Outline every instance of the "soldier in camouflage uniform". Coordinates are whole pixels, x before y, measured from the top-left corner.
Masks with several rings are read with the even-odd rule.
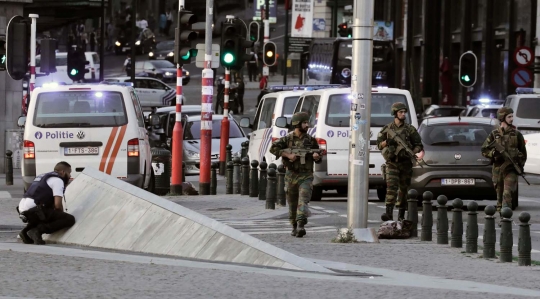
[[[489,134],[481,149],[483,156],[490,158],[493,164],[492,177],[497,196],[497,209],[500,213],[501,208],[506,206],[514,209],[517,207],[512,207],[512,198],[517,189],[518,178],[516,170],[510,161],[506,161],[502,153],[500,153],[491,146],[493,142],[500,143],[504,146],[505,150],[516,164],[517,163],[522,169],[527,159],[527,155],[525,143],[523,135],[512,125],[513,121],[513,109],[506,107],[502,107],[497,112],[497,118],[500,122],[500,127]]]
[[[411,182],[413,162],[404,149],[398,146],[397,142],[389,137],[387,130],[392,129],[401,138],[416,155],[416,159],[420,160],[423,156],[423,146],[420,136],[415,127],[409,124],[405,123],[406,115],[408,108],[404,103],[399,102],[393,104],[391,108],[391,115],[395,117],[393,122],[384,126],[378,135],[377,140],[377,145],[383,156],[386,162],[386,166],[385,177],[387,186],[386,201],[386,212],[380,217],[384,221],[393,220],[393,210],[395,205],[399,208],[398,219],[400,221],[404,219],[406,204],[405,195],[406,195]]]
[[[319,145],[314,137],[310,136],[307,132],[309,125],[309,115],[304,112],[300,112],[293,115],[291,123],[295,130],[272,143],[270,151],[277,158],[282,158],[282,163],[286,169],[285,180],[286,196],[289,208],[289,219],[293,227],[291,235],[298,237],[303,237],[306,233],[304,226],[307,222],[308,204],[311,198],[312,193],[312,189],[314,162],[318,164],[322,162],[322,156],[317,153],[310,154],[306,154],[305,164],[301,164],[300,158],[293,154],[283,150],[296,148],[305,149],[319,149]]]

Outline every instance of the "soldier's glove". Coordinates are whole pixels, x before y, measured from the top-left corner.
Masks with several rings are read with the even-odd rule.
[[[396,147],[398,146],[397,142],[393,139],[387,139],[387,144],[389,147],[393,146],[391,147]]]

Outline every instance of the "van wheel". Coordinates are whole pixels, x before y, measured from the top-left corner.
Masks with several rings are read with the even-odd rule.
[[[516,190],[512,195],[512,210],[515,210],[519,205],[518,197],[519,191],[519,184],[516,188]]]
[[[321,201],[322,197],[322,193],[323,191],[322,187],[315,187],[314,185],[312,192],[311,201]]]
[[[377,190],[377,194],[378,200],[382,202],[385,201],[386,194],[387,188],[385,187],[380,187],[375,190]]]

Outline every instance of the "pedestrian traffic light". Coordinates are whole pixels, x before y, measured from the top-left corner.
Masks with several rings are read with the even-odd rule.
[[[250,41],[254,42],[258,42],[259,41],[259,37],[260,27],[258,22],[254,21],[253,20],[250,24],[249,29],[249,33]]]
[[[341,37],[347,37],[348,33],[347,34],[348,24],[346,23],[342,23],[338,25],[338,32]]]
[[[477,58],[475,54],[471,51],[467,51],[461,55],[459,63],[459,80],[460,84],[464,87],[470,87],[474,86],[476,82],[477,70]]]
[[[5,63],[6,61],[6,39],[5,35],[0,35],[0,71],[5,71],[6,69]]]
[[[68,52],[67,71],[68,77],[74,81],[79,81],[84,79],[84,75],[90,71],[85,66],[90,63],[86,59],[85,54],[81,48],[77,48],[75,49],[70,49]]]
[[[273,42],[268,42],[264,44],[263,49],[263,61],[265,65],[269,66],[273,66],[276,62],[276,44]]]
[[[191,63],[191,59],[197,56],[198,50],[192,48],[192,41],[197,38],[197,33],[192,30],[192,25],[197,21],[197,17],[190,11],[182,10],[178,12],[178,25],[175,31],[175,42],[174,59],[175,63],[180,64],[187,64]]]
[[[221,51],[221,63],[224,67],[231,68],[236,66],[238,61],[237,53],[239,52],[239,32],[238,27],[235,23],[229,22],[231,23],[224,23],[222,26],[222,32],[220,49]]]
[[[5,62],[8,73],[13,80],[20,80],[24,78],[28,70],[28,55],[30,46],[29,41],[30,32],[29,31],[29,25],[23,17],[19,16],[14,16],[8,23],[6,39],[6,57]]]

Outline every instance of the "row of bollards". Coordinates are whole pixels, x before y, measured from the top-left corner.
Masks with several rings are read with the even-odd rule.
[[[499,258],[501,262],[512,262],[513,239],[512,224],[512,210],[507,207],[501,209],[500,234],[500,254]],[[519,217],[518,265],[523,266],[531,266],[531,250],[530,219],[530,213],[522,212]],[[495,207],[490,205],[484,209],[485,217],[483,240],[483,258],[496,258],[495,248],[496,240],[495,215],[496,211]],[[467,223],[465,241],[465,252],[470,253],[477,253],[479,232],[478,223],[478,204],[472,200],[467,206]],[[457,198],[452,201],[452,219],[450,231],[450,246],[456,248],[463,248],[463,221],[462,217],[463,203],[462,199]],[[446,196],[440,194],[437,198],[437,244],[449,244],[448,229],[448,200]],[[433,224],[432,205],[433,194],[427,190],[422,196],[423,210],[421,228],[421,241],[432,241],[432,228]],[[418,214],[417,209],[418,202],[417,200],[418,194],[416,190],[408,190],[408,215],[407,219],[413,223],[411,237],[417,237]]]

